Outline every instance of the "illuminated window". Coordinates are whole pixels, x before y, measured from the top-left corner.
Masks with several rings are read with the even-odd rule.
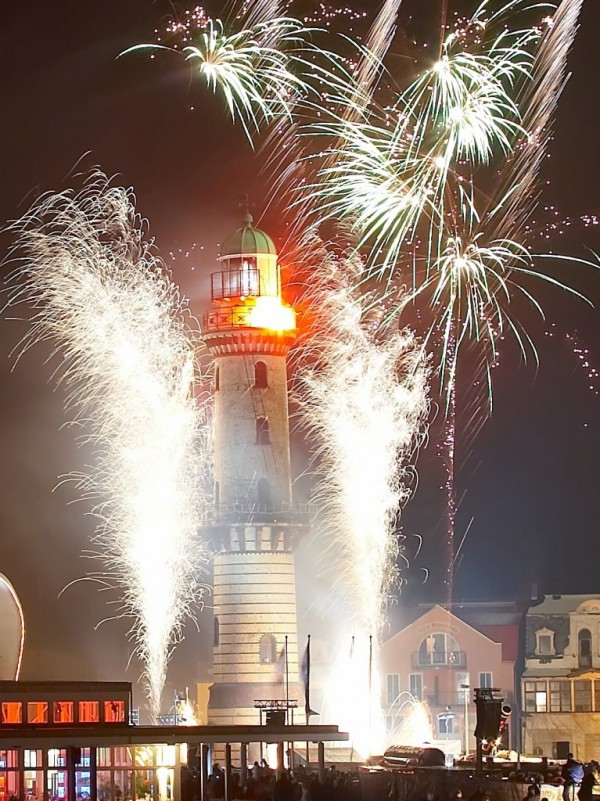
[[[74,722],[74,705],[72,701],[61,701],[59,702],[54,702],[53,707],[53,722],[56,724],[65,724]]]
[[[123,701],[104,701],[104,718],[105,722],[117,723],[121,723],[125,721],[125,705]]]
[[[48,723],[48,703],[44,701],[39,702],[27,702],[27,719],[29,724],[44,724]]]
[[[79,723],[98,723],[100,718],[99,715],[99,701],[79,701]]]
[[[42,766],[42,753],[41,749],[23,749],[23,764],[26,769],[38,768]],[[49,765],[51,765],[50,759],[51,749],[49,752]]]
[[[271,441],[270,439],[269,424],[267,417],[259,417],[256,421],[256,443],[260,445],[269,445]]]
[[[271,634],[263,634],[259,641],[259,657],[261,664],[271,664],[275,662],[277,657],[277,645],[275,637]]]
[[[545,681],[525,681],[525,712],[547,712],[547,689]]]
[[[264,362],[258,361],[255,365],[255,376],[254,387],[262,389],[268,387],[267,367]]]
[[[18,724],[22,723],[22,702],[2,702],[1,706],[2,724]]]

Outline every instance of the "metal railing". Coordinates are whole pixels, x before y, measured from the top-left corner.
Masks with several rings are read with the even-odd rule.
[[[448,651],[417,652],[412,654],[411,662],[413,668],[433,666],[435,667],[466,668],[466,652],[454,650]]]
[[[232,298],[240,298],[250,296],[256,296],[260,295],[260,274],[258,269],[254,268],[245,268],[247,269],[224,271],[211,274],[211,297],[213,301],[218,300],[226,300]]]
[[[318,509],[317,505],[305,503],[282,504],[265,504],[245,502],[230,504],[214,504],[206,506],[203,516],[203,522],[206,526],[239,522],[250,523],[269,523],[273,522],[306,525],[316,516]]]

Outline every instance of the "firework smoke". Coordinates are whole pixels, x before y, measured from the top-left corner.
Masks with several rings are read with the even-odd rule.
[[[93,512],[98,521],[95,542],[107,570],[99,575],[109,584],[118,586],[122,597],[121,614],[133,617],[132,634],[144,665],[150,712],[158,714],[170,650],[178,639],[185,616],[192,614],[202,595],[201,570],[207,556],[197,537],[203,499],[201,490],[208,473],[208,441],[210,434],[207,403],[194,397],[195,354],[187,333],[191,320],[177,290],[144,236],[144,225],[135,212],[132,193],[109,185],[103,174],[95,174],[79,194],[51,194],[40,198],[23,218],[10,226],[19,238],[11,255],[19,262],[10,279],[10,306],[25,303],[35,310],[23,350],[39,340],[51,340],[61,360],[58,373],[68,392],[67,405],[94,451],[96,468],[88,475],[73,476],[84,499],[93,501]]]

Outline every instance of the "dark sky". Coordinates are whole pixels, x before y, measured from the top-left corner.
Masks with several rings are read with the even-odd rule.
[[[138,210],[148,218],[162,254],[197,245],[194,257],[175,261],[173,273],[197,306],[207,289],[197,273],[209,273],[218,242],[237,225],[239,197],[249,190],[259,210],[266,190],[260,166],[240,131],[233,130],[220,104],[191,84],[187,70],[170,61],[133,56],[114,59],[126,47],[148,39],[170,5],[160,0],[39,0],[10,3],[3,11],[0,33],[0,70],[2,118],[0,125],[0,222],[20,215],[38,192],[71,186],[71,169],[85,153],[84,166],[97,165],[136,192]],[[597,552],[600,506],[600,398],[590,386],[568,336],[590,349],[589,362],[600,369],[599,313],[558,291],[542,291],[548,321],[543,323],[526,307],[521,311],[540,351],[540,365],[522,363],[514,346],[506,343],[495,377],[494,415],[473,441],[459,406],[457,543],[474,518],[457,564],[455,595],[468,598],[521,597],[535,579],[548,591],[599,591]],[[130,650],[123,621],[108,623],[94,632],[95,622],[111,614],[105,596],[88,583],[78,583],[59,596],[60,589],[90,569],[80,556],[89,543],[93,524],[69,487],[55,488],[59,476],[84,465],[86,456],[65,424],[62,390],[53,391],[52,367],[42,346],[29,352],[12,372],[12,351],[24,330],[24,324],[0,319],[1,412],[0,417],[0,568],[14,583],[24,603],[30,632],[25,674],[50,678],[120,678]],[[597,93],[600,75],[600,9],[596,0],[585,0],[578,39],[569,63],[573,74],[562,99],[548,166],[548,199],[557,203],[563,216],[575,216],[599,210],[600,157],[597,143],[600,115]],[[415,550],[414,532],[423,536],[424,546],[408,573],[410,597],[440,599],[444,562],[445,500],[439,489],[441,470],[434,439],[419,461],[420,486],[403,517],[408,554]],[[563,273],[580,290],[600,304],[600,274],[573,265]],[[580,254],[586,245],[598,248],[599,232],[575,226],[566,240],[551,246]],[[415,7],[424,15],[437,13],[438,1],[420,0]],[[421,566],[432,571],[427,585],[418,587]],[[473,379],[465,367],[461,394]],[[197,634],[187,634],[192,653]]]

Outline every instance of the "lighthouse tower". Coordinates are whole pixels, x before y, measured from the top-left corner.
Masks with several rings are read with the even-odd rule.
[[[295,337],[295,313],[282,299],[280,269],[274,243],[266,233],[254,227],[252,216],[247,214],[245,224],[224,241],[219,259],[221,269],[211,276],[211,306],[203,321],[203,338],[214,360],[215,426],[215,511],[209,527],[216,554],[214,558],[214,682],[210,692],[209,724],[256,724],[260,721],[256,702],[297,699],[298,655],[295,577],[293,546],[305,522],[296,515],[292,504],[286,358]]]

